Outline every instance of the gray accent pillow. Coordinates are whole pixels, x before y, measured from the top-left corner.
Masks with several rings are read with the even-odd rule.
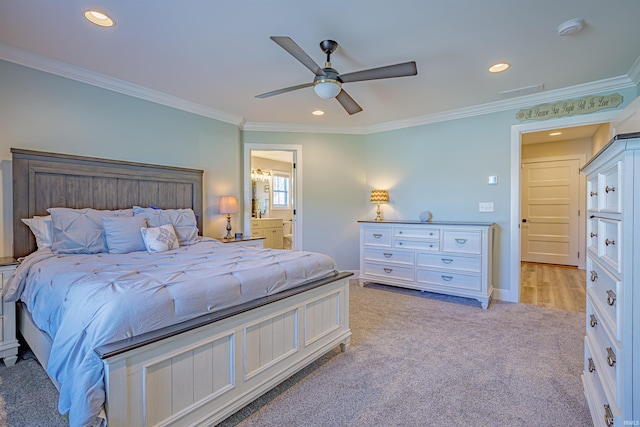
[[[122,210],[97,210],[89,208],[80,209],[62,208],[49,208],[48,211],[51,215],[52,221],[52,245],[51,249],[54,253],[71,254],[89,254],[107,252],[108,249],[104,233],[102,218],[107,217],[126,216],[130,217],[134,215],[132,209]]]
[[[183,246],[195,243],[198,239],[198,231],[196,218],[192,209],[166,209],[144,208],[135,205],[133,208],[135,216],[144,216],[148,221],[149,227],[157,227],[163,225],[169,224],[173,225],[179,244]]]
[[[110,254],[124,254],[137,251],[145,251],[146,249],[141,233],[141,229],[148,226],[146,217],[141,216],[135,216],[131,217],[102,217],[102,221],[108,250]]]
[[[143,241],[146,248],[149,253],[158,253],[179,248],[178,240],[175,234],[174,227],[170,224],[166,224],[161,226],[155,227],[143,228],[140,230]]]

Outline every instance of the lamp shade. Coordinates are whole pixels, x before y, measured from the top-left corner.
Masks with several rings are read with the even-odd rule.
[[[372,203],[381,204],[385,204],[389,202],[389,194],[387,190],[372,190],[370,198],[370,202]]]
[[[339,83],[335,80],[329,79],[319,80],[314,83],[314,91],[320,98],[327,99],[333,98],[337,96],[341,91],[341,87]]]
[[[237,198],[234,196],[221,196],[220,199],[219,209],[219,213],[224,214],[238,213],[239,211]]]

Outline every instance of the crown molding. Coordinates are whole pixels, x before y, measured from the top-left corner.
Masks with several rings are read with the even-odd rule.
[[[298,124],[289,124],[266,122],[246,122],[242,127],[243,132],[244,131],[285,132],[309,133],[332,134],[368,134],[367,130],[363,127],[347,126],[308,125]]]
[[[628,74],[628,76],[632,82],[636,85],[640,84],[640,57],[638,57],[638,58],[632,66]]]
[[[8,45],[0,43],[0,59],[46,72],[116,92],[188,112],[240,126],[244,119],[238,116],[208,107],[151,89],[66,63],[38,54]]]

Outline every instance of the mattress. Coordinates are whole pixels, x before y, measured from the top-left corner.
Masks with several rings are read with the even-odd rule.
[[[105,399],[102,362],[93,350],[99,346],[124,339],[174,324],[337,274],[336,263],[326,255],[310,252],[250,248],[226,244],[206,238],[196,244],[161,253],[134,252],[122,255],[104,253],[89,255],[61,255],[44,248],[28,256],[17,269],[4,290],[7,301],[20,299],[31,313],[34,323],[51,337],[53,342],[47,371],[52,378],[60,383],[59,412],[68,413],[71,426],[101,424],[100,415]]]

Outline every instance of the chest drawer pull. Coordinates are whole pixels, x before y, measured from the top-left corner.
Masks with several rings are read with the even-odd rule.
[[[615,187],[611,187],[607,186],[605,188],[606,193],[613,192],[615,191]]]
[[[598,193],[596,192],[591,191],[590,193],[590,197],[597,196]]]
[[[599,235],[596,233],[591,232],[590,235],[591,238],[596,237]]]
[[[462,244],[466,243],[467,239],[460,238],[456,238],[455,240],[458,244]]]
[[[593,269],[590,273],[590,281],[594,282],[598,279],[598,275],[597,274]]]
[[[588,371],[591,373],[595,371],[596,370],[595,365],[592,358],[588,358]]]
[[[597,318],[596,319],[595,315],[591,314],[590,317],[590,325],[593,329],[598,323]]]
[[[615,241],[613,240],[606,239],[605,241],[605,245],[607,246],[611,245],[615,245]]]
[[[446,264],[451,264],[453,261],[453,259],[448,259],[442,258],[441,261]]]
[[[441,278],[445,281],[450,281],[454,278],[451,276],[443,276],[445,275],[441,276]]]
[[[616,363],[616,356],[614,352],[611,347],[608,347],[606,348],[607,352],[607,362],[610,367],[614,367]]]
[[[383,253],[384,257],[389,258],[392,256],[392,253]]]
[[[374,238],[378,238],[382,237],[382,234],[380,234],[374,233],[373,236]]]
[[[607,426],[608,427],[612,427],[614,424],[614,420],[612,412],[610,408],[610,405],[606,404],[604,404],[604,419]]]
[[[609,306],[613,306],[615,304],[616,300],[616,294],[611,290],[607,290],[607,303]]]
[[[394,270],[391,268],[384,268],[384,270],[386,273],[390,273]]]

